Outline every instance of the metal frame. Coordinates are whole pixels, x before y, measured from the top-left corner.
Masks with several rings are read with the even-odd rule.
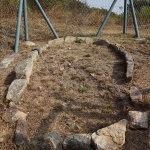
[[[18,17],[16,31],[15,47],[14,52],[17,53],[18,53],[18,49],[20,36],[21,20],[22,14],[22,10],[24,10],[24,25],[25,37],[25,41],[28,41],[29,40],[28,35],[28,23],[27,8],[27,1],[25,0],[20,0],[19,3]],[[40,4],[38,1],[39,0],[35,0],[35,2],[37,6],[42,14],[49,27],[56,38],[59,38],[52,25],[45,13]]]
[[[134,35],[138,38],[140,38],[140,34],[139,33],[137,21],[134,8],[133,0],[129,0],[131,9],[132,16],[135,30],[135,34],[137,35]],[[118,0],[114,0],[110,8],[103,21],[102,24],[99,29],[96,35],[97,36],[99,36],[101,33],[110,15],[117,1]],[[124,20],[123,33],[126,33],[127,29],[127,0],[124,0]]]

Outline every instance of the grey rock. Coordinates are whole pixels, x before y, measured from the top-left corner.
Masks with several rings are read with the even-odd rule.
[[[32,51],[28,54],[27,58],[31,58],[33,60],[31,61],[36,61],[37,60],[39,55],[38,56],[38,51]]]
[[[131,62],[133,62],[133,59],[131,55],[127,54],[125,56],[126,61]]]
[[[126,74],[126,78],[127,82],[130,82],[131,81],[133,76],[134,62],[126,61],[126,71],[127,69]]]
[[[26,41],[26,45],[29,46],[35,46],[35,43],[30,41]]]
[[[87,134],[74,134],[76,135],[71,135],[66,137],[63,143],[63,146],[64,150],[90,150],[91,138],[91,136]]]
[[[23,120],[26,119],[27,114],[24,113],[18,110],[16,107],[12,106],[8,108],[3,116],[3,119],[7,122],[11,122],[19,120]]]
[[[60,38],[56,39],[48,41],[48,45],[51,46],[55,46],[63,44],[65,42],[64,39],[65,38]]]
[[[129,115],[129,127],[135,129],[148,129],[148,113],[146,112],[133,111],[129,111],[128,117]]]
[[[98,39],[97,41],[92,44],[94,44],[98,45],[109,46],[110,44],[110,42],[106,39]]]
[[[43,45],[33,48],[32,51],[38,51],[38,54],[42,54],[43,51],[47,49],[48,45],[47,44],[43,44]]]
[[[120,49],[116,44],[109,44],[109,48],[110,48],[117,53],[119,53]]]
[[[44,138],[46,142],[46,146],[48,150],[49,147],[51,150],[62,150],[62,146],[63,140],[60,135],[56,132],[53,132],[49,134]]]
[[[27,80],[25,79],[17,79],[13,81],[9,87],[8,92],[6,98],[7,101],[13,101],[14,103],[18,103],[21,97],[27,86]]]
[[[93,43],[93,39],[89,37],[77,37],[77,40],[81,40],[85,43],[88,44],[92,44]]]
[[[74,43],[76,41],[76,37],[71,36],[67,36],[66,38],[65,36],[65,43]]]
[[[0,69],[3,68],[7,68],[10,63],[14,61],[14,59],[19,55],[17,54],[13,54],[9,56],[4,59],[0,64]]]
[[[142,95],[138,89],[134,86],[133,85],[130,89],[130,93],[129,91],[130,95],[130,97],[132,101],[132,102],[137,103],[142,102]]]
[[[17,122],[15,134],[14,139],[15,144],[18,146],[23,147],[27,146],[29,140],[28,139],[28,131],[27,122],[24,118],[24,120],[18,120]]]
[[[96,150],[117,150],[119,149],[124,145],[125,141],[125,136],[127,121],[128,120],[124,119],[114,124],[107,127],[103,128],[92,134],[92,143],[95,149]]]
[[[126,60],[126,56],[128,55],[127,51],[123,49],[120,49],[119,53],[122,59]]]
[[[17,64],[15,70],[17,80],[18,79],[27,79],[28,83],[29,81],[29,80],[33,67],[33,62],[31,58],[26,58],[28,59],[25,59],[21,61]]]

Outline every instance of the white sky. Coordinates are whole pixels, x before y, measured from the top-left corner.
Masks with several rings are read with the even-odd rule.
[[[95,7],[100,8],[109,9],[114,0],[81,0],[81,1],[85,2],[91,7]],[[113,9],[113,12],[119,13],[117,14],[123,13],[124,7],[124,0],[117,0],[117,1]],[[122,10],[121,8],[122,6]]]

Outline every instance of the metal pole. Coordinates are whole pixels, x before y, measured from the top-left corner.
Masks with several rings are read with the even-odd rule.
[[[134,26],[136,35],[137,39],[138,38],[140,37],[138,27],[137,21],[134,8],[133,1],[134,0],[129,0],[130,2],[131,11],[133,19]]]
[[[99,35],[104,27],[111,13],[113,8],[115,5],[117,1],[118,0],[114,0],[105,18],[103,22],[96,35],[96,36],[100,36]]]
[[[24,26],[25,36],[25,40],[28,41],[28,25],[27,12],[27,4],[26,0],[24,0]]]
[[[53,27],[45,13],[40,4],[38,1],[39,0],[35,0],[36,3],[43,16],[51,30],[57,39],[58,38],[59,38]]]
[[[20,32],[21,20],[22,11],[23,5],[23,0],[20,0],[18,14],[18,18],[16,30],[16,34],[15,47],[15,51],[14,49],[15,53],[18,53],[19,40],[20,36]]]
[[[125,34],[127,30],[127,0],[124,0],[124,22],[123,33]]]

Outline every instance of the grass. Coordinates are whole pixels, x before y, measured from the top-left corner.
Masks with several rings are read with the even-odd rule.
[[[87,92],[88,88],[87,90],[87,87],[80,86],[78,89],[79,94],[80,93],[84,93]]]

